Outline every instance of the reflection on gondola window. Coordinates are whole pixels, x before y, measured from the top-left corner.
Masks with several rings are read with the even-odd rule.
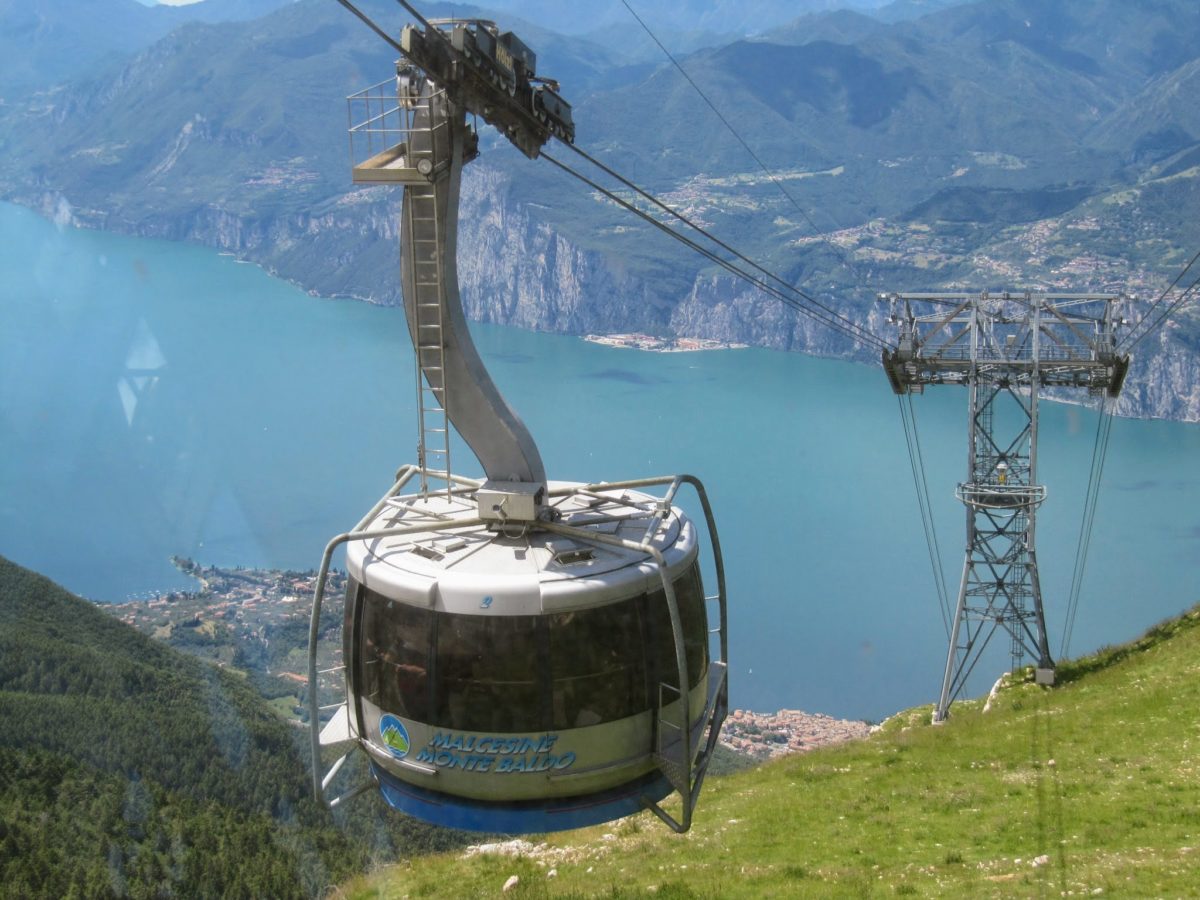
[[[684,632],[684,648],[690,686],[694,688],[707,671],[708,657],[708,644],[706,607],[698,570],[692,569],[673,584],[677,605]],[[669,612],[663,593],[660,589],[649,596],[649,610],[657,680],[678,690],[679,685],[678,668]]]
[[[514,733],[581,728],[630,717],[654,708],[661,684],[679,687],[678,668],[668,608],[661,590],[616,604],[541,616],[516,616],[439,613],[391,600],[362,587],[358,681],[362,697],[380,709],[442,728],[475,732]],[[698,571],[694,567],[674,583],[683,634],[690,686],[698,686],[708,670],[707,610]]]
[[[578,728],[635,715],[649,708],[644,654],[643,619],[638,598],[619,604],[552,615],[548,617],[551,653],[553,724],[554,729]]]
[[[543,729],[544,720],[539,679],[538,616],[484,616],[440,614],[437,629],[437,661],[438,671],[436,724],[458,730],[506,733]]]
[[[390,600],[368,589],[365,598],[362,627],[363,638],[361,675],[363,696],[381,708],[415,720],[427,720],[429,713],[429,658],[433,613],[427,610]]]

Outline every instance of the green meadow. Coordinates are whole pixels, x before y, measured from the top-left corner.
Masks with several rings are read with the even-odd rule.
[[[1136,642],[1060,665],[1058,687],[1036,687],[1028,670],[1002,684],[991,699],[957,703],[948,722],[932,726],[929,706],[895,715],[866,740],[782,759],[742,773],[709,778],[690,833],[676,836],[646,813],[602,827],[498,845],[492,851],[428,856],[386,868],[342,886],[339,897],[615,897],[704,898],[946,896],[959,897],[1200,897],[1200,612],[1200,608],[1157,627]]]

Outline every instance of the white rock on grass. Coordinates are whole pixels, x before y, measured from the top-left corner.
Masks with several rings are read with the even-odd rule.
[[[467,847],[463,855],[465,859],[478,855],[535,856],[545,845],[536,845],[520,839],[515,839],[510,841],[480,844]]]

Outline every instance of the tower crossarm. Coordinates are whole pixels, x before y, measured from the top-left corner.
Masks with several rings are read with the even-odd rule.
[[[1009,384],[1081,388],[1115,397],[1120,393],[1130,360],[1116,350],[1117,308],[1123,298],[1118,294],[984,293],[910,293],[885,295],[891,307],[891,321],[900,327],[897,346],[883,353],[883,365],[896,394],[920,392],[926,384],[967,384],[975,380]]]

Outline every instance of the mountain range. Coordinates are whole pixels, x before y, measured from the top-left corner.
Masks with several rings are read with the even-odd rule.
[[[1194,101],[1200,73],[1200,12],[1190,0],[992,0],[896,4],[870,14],[846,8],[823,12],[767,0],[740,6],[742,20],[720,3],[633,4],[664,35],[684,24],[731,34],[761,24],[755,34],[675,56],[737,133],[731,135],[672,64],[630,49],[640,28],[620,5],[564,23],[562,13],[521,3],[522,15],[548,17],[535,25],[460,4],[427,4],[427,16],[484,15],[515,29],[539,52],[539,71],[558,78],[575,109],[579,145],[795,282],[874,329],[884,328],[874,297],[880,291],[961,287],[1125,290],[1147,299],[1157,296],[1200,243],[1200,114]],[[62,84],[10,96],[0,111],[0,195],[95,227],[206,243],[251,259],[315,292],[394,303],[395,196],[385,189],[354,190],[348,181],[343,96],[389,76],[394,52],[331,0],[264,3],[270,12],[251,21],[189,22],[125,56],[110,54]],[[460,270],[468,312],[477,319],[566,332],[638,330],[745,341],[786,349],[869,358],[867,351],[789,311],[641,225],[548,165],[531,163],[485,132],[482,157],[465,172]],[[1197,317],[1184,314],[1140,346],[1125,412],[1200,419]],[[376,0],[363,5],[392,31],[403,21],[395,5]],[[571,165],[587,168],[567,148],[546,148]]]
[[[131,0],[0,0],[0,85],[6,99],[31,88],[47,87],[61,80],[81,76],[146,47],[181,25],[191,22],[245,21],[258,18],[292,0],[210,0],[186,6],[147,6]]]

